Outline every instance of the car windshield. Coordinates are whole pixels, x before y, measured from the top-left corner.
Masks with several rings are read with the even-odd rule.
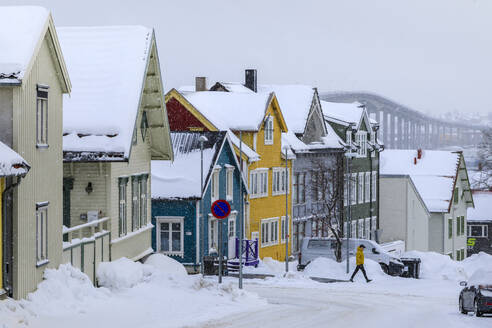
[[[307,248],[316,248],[314,249],[321,248],[326,248],[330,247],[331,244],[329,240],[310,240],[308,244]]]

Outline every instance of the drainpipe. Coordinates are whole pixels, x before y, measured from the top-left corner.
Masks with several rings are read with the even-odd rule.
[[[11,191],[20,184],[22,176],[16,178],[16,183],[11,183],[2,193],[2,234],[3,246],[2,244],[3,251],[2,253],[4,257],[8,253],[10,266],[8,273],[5,267],[5,262],[2,258],[1,268],[4,273],[7,273],[8,277],[3,276],[4,283],[6,280],[6,278],[9,279],[12,271],[12,263],[10,263],[12,258],[12,249],[9,253],[5,251],[7,245],[6,241],[8,236],[8,233],[12,233],[12,226],[10,226],[10,229],[7,229],[7,196]],[[12,291],[11,280],[7,284],[3,284],[3,287],[9,296],[12,296]],[[11,211],[9,221],[13,223],[12,213]]]

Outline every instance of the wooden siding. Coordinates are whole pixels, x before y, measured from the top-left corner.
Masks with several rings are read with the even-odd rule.
[[[53,53],[48,40],[51,37],[47,34],[34,61],[30,74],[24,80],[22,86],[13,89],[13,149],[19,153],[31,166],[30,172],[14,192],[13,225],[13,254],[14,258],[13,269],[14,298],[23,298],[30,292],[34,291],[41,280],[45,268],[57,268],[61,261],[62,251],[62,125],[62,87],[56,72]],[[49,85],[48,114],[48,138],[49,148],[41,149],[36,148],[36,90],[37,84]],[[36,267],[36,203],[49,201],[48,212],[48,264],[40,267]]]
[[[177,100],[173,96],[167,101],[166,105],[168,113],[169,122],[171,131],[208,131],[204,124],[199,120],[191,113]]]
[[[64,163],[63,168],[63,176],[73,178],[73,187],[70,193],[70,227],[82,224],[87,223],[87,220],[81,220],[79,215],[84,214],[91,210],[97,210],[103,212],[99,216],[99,218],[108,216],[108,206],[107,201],[108,197],[109,163]],[[92,184],[93,191],[89,194],[85,190],[89,182]]]

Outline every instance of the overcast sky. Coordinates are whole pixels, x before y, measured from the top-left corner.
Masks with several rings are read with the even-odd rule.
[[[245,68],[257,68],[259,83],[299,83],[317,86],[320,91],[368,91],[375,92],[425,112],[466,111],[486,113],[492,110],[492,0],[282,0],[132,0],[81,0],[77,1],[57,0],[0,0],[0,4],[37,4],[50,8],[57,26],[139,24],[155,28],[166,91],[172,87],[194,83],[194,76],[207,76],[210,80],[243,81]]]

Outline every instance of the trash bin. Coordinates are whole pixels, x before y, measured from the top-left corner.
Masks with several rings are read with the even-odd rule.
[[[214,265],[214,264],[216,257],[212,256],[205,256],[203,257],[204,271],[204,275],[216,275],[217,273],[216,269]]]
[[[401,276],[403,277],[420,279],[419,278],[420,272],[420,267],[421,259],[419,258],[401,258],[402,263],[404,264],[405,268]]]

